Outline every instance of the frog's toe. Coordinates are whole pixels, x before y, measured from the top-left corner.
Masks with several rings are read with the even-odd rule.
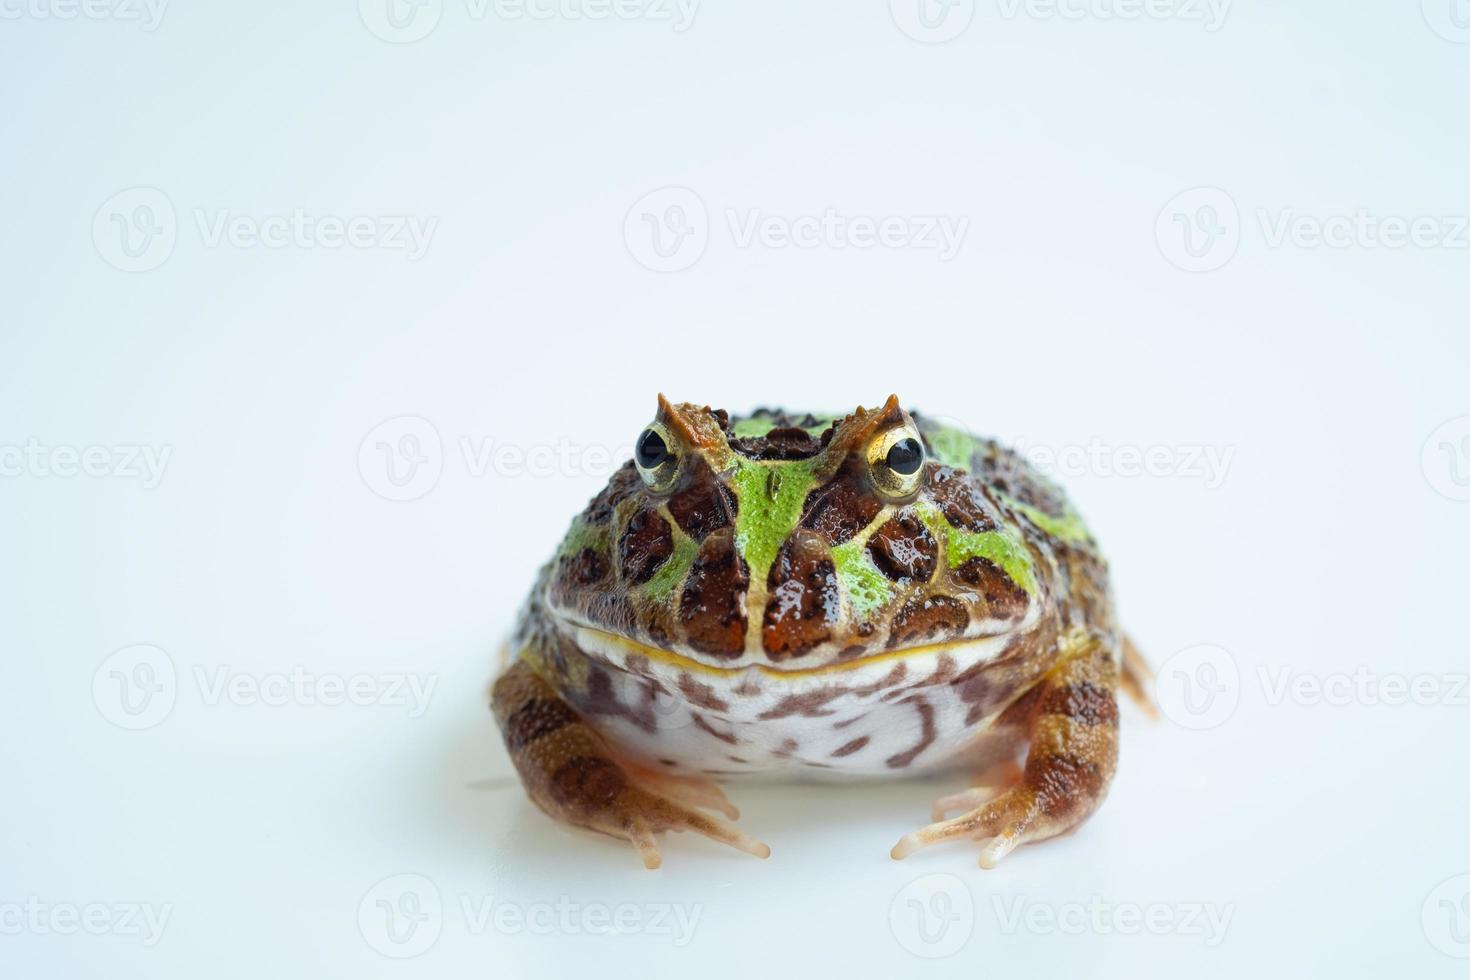
[[[1041,808],[1036,796],[1021,787],[1004,792],[993,800],[952,819],[937,821],[900,839],[890,852],[892,858],[900,860],[927,846],[955,839],[972,839],[989,841],[981,852],[980,863],[983,868],[993,868],[999,860],[1019,845],[1037,837],[1036,822]],[[986,791],[977,789],[940,800],[935,808]]]
[[[948,815],[957,811],[967,812],[978,808],[1001,792],[1003,788],[1019,783],[1023,776],[1023,771],[1015,760],[1007,759],[990,766],[979,777],[976,785],[960,792],[941,797],[934,802],[931,819],[936,822],[943,821]]]
[[[646,868],[650,870],[659,868],[661,864],[661,854],[658,847],[656,838],[646,822],[636,818],[629,828],[628,838],[638,852]]]
[[[933,807],[931,819],[936,822],[943,822],[950,813],[958,811],[967,812],[977,808],[993,796],[996,791],[986,787],[975,787],[957,793],[944,796],[936,800]]]
[[[733,820],[739,819],[740,812],[731,802],[718,784],[706,779],[696,777],[678,776],[651,769],[624,764],[625,768],[633,769],[635,778],[656,792],[676,802],[703,809],[714,810]]]
[[[660,860],[655,833],[663,831],[691,831],[759,858],[769,858],[771,848],[722,820],[699,812],[691,806],[646,790],[630,788],[619,804],[626,812],[615,828],[596,828],[627,838],[640,853],[647,868],[658,868]]]

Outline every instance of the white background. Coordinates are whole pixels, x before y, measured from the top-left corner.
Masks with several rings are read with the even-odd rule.
[[[556,13],[544,20],[457,0],[417,7],[271,2],[68,7],[65,0],[0,0],[0,465],[0,774],[0,972],[15,977],[625,976],[946,975],[1462,975],[1470,946],[1466,691],[1465,557],[1470,540],[1469,234],[1464,230],[1470,11],[1446,2],[1246,4],[1212,8],[968,1],[927,10],[896,3],[702,3],[691,20]],[[1059,474],[1112,557],[1122,618],[1163,674],[1171,720],[1153,726],[1125,707],[1121,770],[1105,807],[1074,836],[1019,851],[989,873],[965,843],[890,862],[887,849],[960,780],[837,788],[734,786],[744,827],[774,848],[765,863],[684,835],[666,840],[664,869],[645,873],[631,850],[553,827],[520,794],[483,700],[495,653],[536,568],[649,416],[657,392],[739,411],[767,402],[837,412],[899,392],[906,404],[1072,461]],[[739,235],[753,212],[786,227],[829,209],[842,218],[965,221],[958,253],[832,238],[804,248]],[[315,683],[433,684],[426,704],[266,703],[248,688],[297,670]],[[1418,682],[1436,704],[1398,704],[1353,688],[1338,705],[1276,688],[1359,673]],[[1420,224],[1420,240],[1392,248],[1393,226],[1331,224],[1359,213]],[[297,211],[315,225],[273,247],[249,234]],[[392,215],[432,229],[422,254],[397,247]],[[118,908],[131,903],[168,916],[161,934],[141,934]],[[421,899],[417,931],[386,929],[405,892]],[[368,244],[330,246],[331,225],[357,216]],[[1129,476],[1113,464],[1154,447],[1163,467]],[[648,221],[692,232],[660,257]],[[1215,480],[1187,460],[1206,449],[1229,458]],[[592,934],[620,905],[633,934]],[[159,454],[155,473],[127,461],[135,447]],[[57,932],[89,913],[102,935]],[[1348,235],[1313,245],[1322,224]]]

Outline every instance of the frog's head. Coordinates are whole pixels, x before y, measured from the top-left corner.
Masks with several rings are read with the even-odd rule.
[[[859,409],[837,420],[764,411],[743,419],[693,404],[672,404],[660,396],[656,416],[639,434],[632,459],[574,522],[552,570],[548,595],[554,615],[591,637],[649,655],[722,670],[759,664],[769,670],[794,671],[858,661],[890,650],[924,648],[1003,633],[1031,621],[1038,588],[1030,550],[1004,521],[998,502],[980,482],[965,478],[964,471],[983,460],[982,443],[963,433],[917,420],[892,397],[879,409]]]

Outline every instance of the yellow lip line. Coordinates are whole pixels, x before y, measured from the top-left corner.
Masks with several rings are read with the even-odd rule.
[[[622,647],[628,651],[668,665],[719,675],[736,675],[754,669],[767,676],[782,679],[793,679],[831,673],[845,672],[871,664],[941,652],[962,645],[993,639],[1000,634],[965,639],[955,643],[935,644],[907,647],[818,667],[789,670],[778,669],[762,663],[753,663],[725,668],[708,665],[672,651],[645,645],[617,634],[586,626],[572,626],[576,631],[590,633],[613,645]]]

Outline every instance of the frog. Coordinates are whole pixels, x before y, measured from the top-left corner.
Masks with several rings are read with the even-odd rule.
[[[1092,815],[1106,795],[1118,764],[1119,690],[1152,715],[1149,666],[1118,626],[1107,561],[1065,492],[1012,448],[902,405],[897,397],[838,416],[763,408],[744,416],[692,403],[672,403],[662,395],[627,459],[573,522],[521,608],[488,699],[507,751],[529,800],[554,820],[631,844],[647,869],[661,866],[661,834],[688,831],[763,859],[771,848],[734,825],[740,814],[720,784],[791,776],[800,785],[962,772],[967,788],[935,800],[929,822],[902,836],[889,853],[895,860],[942,841],[978,843],[980,867],[990,869],[1019,846],[1065,834]]]

